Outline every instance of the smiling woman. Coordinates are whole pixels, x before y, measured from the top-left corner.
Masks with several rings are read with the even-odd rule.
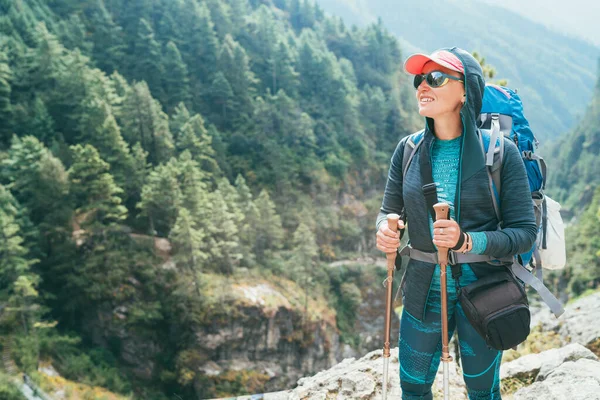
[[[499,374],[502,352],[489,347],[468,320],[458,299],[459,289],[497,271],[484,261],[509,256],[519,246],[532,246],[535,239],[535,219],[531,208],[517,210],[515,201],[530,196],[526,175],[517,149],[512,142],[505,140],[504,160],[512,166],[510,179],[502,178],[503,198],[503,234],[498,233],[499,222],[493,210],[483,152],[477,133],[476,119],[481,109],[485,83],[481,66],[471,54],[458,48],[438,50],[431,55],[415,54],[407,59],[404,70],[413,75],[419,114],[425,118],[425,129],[400,141],[392,158],[382,204],[377,220],[377,249],[387,253],[396,252],[405,227],[401,219],[398,224],[399,234],[387,226],[387,214],[394,213],[405,216],[410,235],[409,260],[402,286],[404,308],[401,319],[399,344],[400,376],[403,400],[432,399],[431,387],[443,353],[445,362],[449,360],[441,335],[447,326],[448,337],[458,332],[463,373],[470,400],[500,399]],[[450,274],[437,263],[437,248],[445,248],[461,256]],[[439,201],[446,203],[449,209],[449,219],[434,219],[432,206]],[[408,142],[413,150],[406,164],[403,159]]]

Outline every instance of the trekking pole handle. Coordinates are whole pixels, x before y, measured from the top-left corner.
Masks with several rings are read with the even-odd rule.
[[[449,207],[447,203],[440,202],[433,206],[436,216],[436,221],[442,219],[448,219],[449,213]],[[440,247],[438,245],[438,261],[439,265],[444,265],[445,267],[448,263],[448,248]]]

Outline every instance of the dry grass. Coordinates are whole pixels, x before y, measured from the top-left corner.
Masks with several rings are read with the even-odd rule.
[[[42,381],[40,387],[46,392],[51,395],[57,392],[63,392],[65,400],[130,400],[131,397],[116,394],[100,387],[94,387],[68,380],[59,376],[49,376],[44,374],[40,374]]]

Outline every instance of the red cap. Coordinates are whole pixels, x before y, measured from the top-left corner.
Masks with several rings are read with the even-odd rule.
[[[424,66],[427,62],[432,61],[442,66],[464,74],[464,67],[458,57],[446,50],[440,50],[442,51],[437,51],[428,56],[423,54],[413,54],[405,61],[404,68],[407,72],[414,75],[421,74]]]

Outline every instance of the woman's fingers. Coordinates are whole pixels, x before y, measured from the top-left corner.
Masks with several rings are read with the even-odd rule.
[[[377,234],[377,242],[378,244],[394,246],[399,246],[400,242],[399,235],[395,235],[394,232],[390,231],[392,235],[385,234],[384,232],[380,231]]]
[[[398,247],[385,247],[378,245],[377,244],[377,248],[381,251],[387,253],[393,253],[397,252]]]
[[[456,244],[457,243],[452,243],[452,241],[448,240],[438,240],[434,239],[433,242],[436,246],[440,247],[451,248],[455,246]]]
[[[458,226],[457,222],[453,220],[443,219],[439,219],[441,220],[436,220],[433,224],[434,228],[443,228],[455,226]]]
[[[460,235],[461,230],[456,221],[452,220],[445,220],[443,219],[435,221],[433,225],[434,227],[433,243],[437,246],[442,247],[447,247],[451,248],[455,246],[458,242]]]
[[[382,224],[376,235],[377,243],[377,249],[386,253],[391,253],[396,252],[400,244],[400,230],[404,228],[404,223],[401,219],[398,222],[398,231],[394,232],[388,226],[387,221]]]

